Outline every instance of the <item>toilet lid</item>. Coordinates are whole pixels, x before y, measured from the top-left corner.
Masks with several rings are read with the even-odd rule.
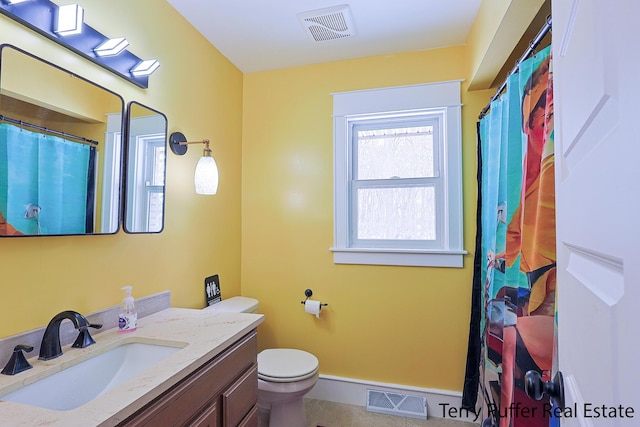
[[[316,374],[319,364],[318,359],[313,355],[305,351],[294,349],[267,349],[260,352],[257,357],[258,363],[258,377],[263,380],[274,382],[289,382],[301,380],[311,377]]]

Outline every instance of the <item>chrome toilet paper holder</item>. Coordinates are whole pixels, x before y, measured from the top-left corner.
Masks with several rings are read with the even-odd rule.
[[[304,291],[306,298],[304,301],[301,301],[301,304],[305,304],[308,299],[313,295],[313,293],[311,289],[307,289]],[[328,306],[328,303],[320,303],[320,305],[321,307]]]

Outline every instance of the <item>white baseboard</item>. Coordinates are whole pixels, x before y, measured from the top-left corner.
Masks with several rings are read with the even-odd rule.
[[[354,379],[321,374],[317,384],[305,397],[315,399],[366,407],[366,399],[367,389],[372,389],[403,393],[425,397],[427,401],[427,412],[428,418],[442,418],[470,422],[480,423],[482,416],[477,417],[472,412],[461,409],[462,392],[448,391],[449,390],[432,389]]]

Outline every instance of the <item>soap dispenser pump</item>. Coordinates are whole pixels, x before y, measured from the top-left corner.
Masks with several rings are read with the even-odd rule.
[[[122,307],[119,317],[119,321],[118,324],[120,332],[131,332],[137,330],[137,314],[134,299],[131,294],[132,290],[132,286],[125,286],[120,288],[126,292],[125,296],[123,300]]]

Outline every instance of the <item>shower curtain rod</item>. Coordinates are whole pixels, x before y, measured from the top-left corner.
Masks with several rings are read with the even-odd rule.
[[[0,115],[0,121],[3,121],[19,125],[20,127],[24,126],[28,127],[66,138],[71,139],[78,140],[78,141],[94,145],[98,145],[100,142],[83,137],[77,136],[63,132],[57,131],[33,124],[19,120]]]
[[[516,63],[513,69],[510,71],[505,80],[494,95],[489,102],[481,111],[477,119],[482,119],[486,115],[490,108],[492,102],[497,99],[506,88],[508,77],[517,72],[521,63],[529,57],[547,34],[552,28],[552,19],[550,14],[546,19],[545,25],[541,29],[534,39],[530,42],[529,47]]]

